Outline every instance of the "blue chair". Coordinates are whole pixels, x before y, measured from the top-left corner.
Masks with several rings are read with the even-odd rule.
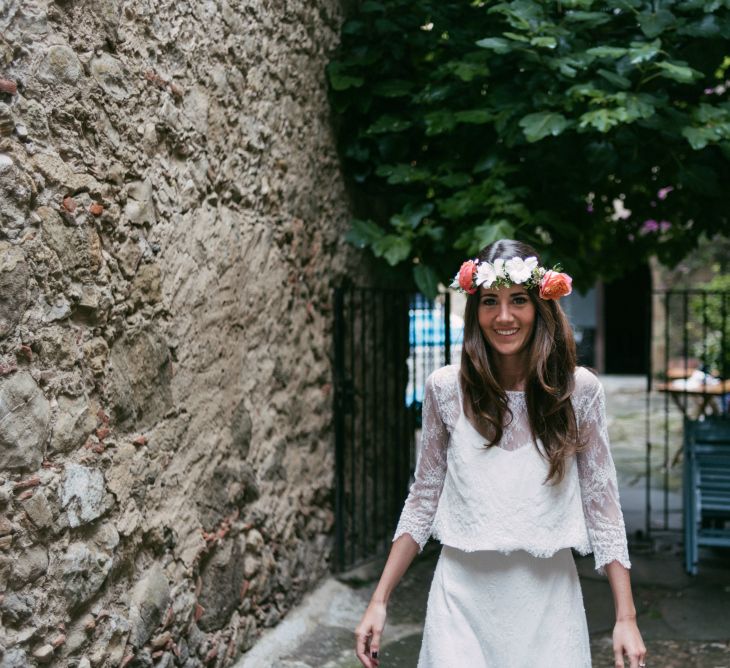
[[[709,416],[702,420],[690,420],[685,418],[684,429],[683,514],[685,542],[685,569],[689,574],[696,575],[698,570],[698,554],[700,546],[717,546],[730,547],[730,419],[725,416]]]

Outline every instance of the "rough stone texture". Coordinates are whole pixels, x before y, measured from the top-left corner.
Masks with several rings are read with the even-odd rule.
[[[131,596],[131,601],[129,617],[131,621],[131,631],[129,641],[135,647],[143,646],[159,623],[170,599],[170,586],[162,569],[158,564],[154,564],[137,584]]]
[[[61,505],[67,512],[69,526],[76,527],[88,523],[102,515],[105,510],[105,486],[103,473],[77,464],[68,464],[66,468],[61,497]]]
[[[0,469],[35,470],[40,465],[49,431],[50,415],[49,403],[30,374],[23,372],[19,372],[0,382]]]
[[[60,563],[60,567],[56,574],[61,578],[68,603],[72,608],[86,602],[98,592],[112,567],[112,559],[108,554],[92,549],[84,543],[72,543]]]
[[[342,237],[350,215],[330,124],[324,68],[336,44],[343,15],[339,0],[208,0],[185,4],[168,0],[5,0],[0,11],[0,77],[17,83],[16,94],[0,93],[0,517],[0,642],[3,666],[225,666],[252,646],[262,628],[276,624],[327,571],[331,550],[333,459],[331,372],[332,288],[346,272],[358,281],[368,268]]]

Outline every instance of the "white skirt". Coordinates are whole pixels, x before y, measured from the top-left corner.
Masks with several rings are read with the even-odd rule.
[[[505,554],[494,551],[466,552],[443,544],[430,589],[418,668],[585,668],[591,666],[589,635],[578,574],[570,547],[560,550],[548,558],[537,558],[522,550]]]

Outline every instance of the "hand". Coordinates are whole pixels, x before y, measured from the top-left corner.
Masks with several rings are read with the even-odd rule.
[[[639,668],[639,665],[645,663],[646,655],[646,649],[634,617],[629,619],[621,620],[616,622],[613,633],[613,645],[615,661],[614,668],[624,668],[624,653],[629,657],[629,668]]]
[[[365,668],[377,668],[379,664],[379,656],[381,637],[387,614],[387,604],[371,601],[355,631],[356,639],[356,652],[358,658]]]

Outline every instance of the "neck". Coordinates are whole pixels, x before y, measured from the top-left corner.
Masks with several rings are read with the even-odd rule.
[[[493,360],[497,378],[502,388],[506,390],[511,390],[524,391],[526,378],[527,374],[526,353],[524,352],[519,354],[506,356],[502,356],[498,354],[493,354]]]

